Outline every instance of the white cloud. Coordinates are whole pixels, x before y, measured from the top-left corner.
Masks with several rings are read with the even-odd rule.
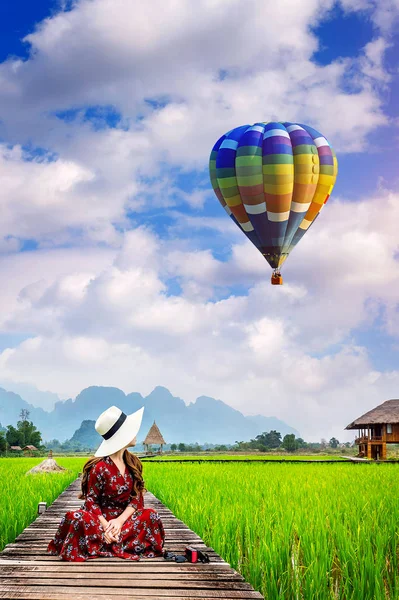
[[[339,153],[365,150],[367,135],[374,129],[389,122],[382,109],[380,87],[389,80],[382,61],[388,43],[383,36],[370,42],[359,56],[320,66],[310,60],[319,43],[311,28],[327,16],[334,5],[333,0],[309,0],[299,6],[294,0],[275,2],[227,0],[222,3],[203,0],[188,8],[186,1],[131,3],[121,0],[81,0],[73,9],[47,18],[24,40],[32,46],[29,60],[11,58],[0,65],[0,135],[10,143],[1,147],[0,172],[3,183],[0,196],[3,218],[0,233],[0,248],[7,252],[18,249],[22,237],[35,238],[42,247],[90,242],[121,246],[120,230],[129,226],[128,214],[182,205],[201,210],[210,188],[206,177],[205,188],[178,190],[170,166],[186,169],[206,168],[210,149],[221,134],[239,124],[256,120],[283,119],[305,121],[322,130]],[[121,114],[123,128],[98,130],[83,118],[86,105],[99,107],[96,127],[109,106]],[[50,161],[22,150],[22,144],[47,149],[56,160]],[[70,109],[77,110],[75,119],[61,121],[54,113]],[[349,91],[343,87],[343,79],[356,86]],[[347,5],[346,10],[361,10],[364,6]]]
[[[369,14],[374,24],[381,32],[383,34],[387,36],[394,34],[399,20],[399,0],[339,0],[342,6],[347,12],[356,11],[361,11]]]
[[[0,354],[0,379],[20,379],[23,372],[26,381],[64,395],[74,395],[87,385],[118,385],[127,392],[137,390],[147,394],[155,383],[161,383],[189,402],[202,393],[220,398],[245,413],[275,414],[297,427],[307,438],[343,434],[341,429],[357,414],[395,394],[399,372],[381,373],[373,367],[366,348],[354,344],[353,331],[361,325],[372,327],[382,307],[386,313],[386,332],[399,335],[396,304],[399,285],[399,261],[393,257],[398,249],[396,231],[398,195],[389,193],[361,203],[331,202],[311,232],[300,242],[287,263],[284,285],[278,289],[269,284],[270,269],[250,243],[235,246],[229,262],[219,262],[208,252],[176,251],[173,243],[160,238],[145,227],[125,234],[123,248],[110,254],[81,253],[80,262],[76,250],[42,251],[42,270],[32,269],[32,253],[4,258],[1,276],[7,281],[15,270],[20,274],[3,308],[7,331],[23,331],[29,323],[33,338]],[[219,299],[214,294],[218,286],[229,286],[252,280],[250,292]],[[167,295],[167,282],[176,276],[184,289],[181,296]],[[202,293],[192,295],[192,286]]]
[[[379,37],[368,43],[364,49],[364,55],[362,67],[362,70],[364,74],[374,80],[378,80],[383,83],[387,83],[391,80],[391,76],[386,72],[384,65],[384,59],[386,51],[391,45],[382,37]]]

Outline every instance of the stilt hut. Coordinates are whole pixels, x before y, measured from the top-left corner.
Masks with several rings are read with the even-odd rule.
[[[377,460],[385,460],[387,456],[387,444],[392,443],[399,443],[399,399],[392,399],[385,402],[356,419],[345,428],[346,430],[359,429],[358,437],[354,440],[359,447],[359,456]]]
[[[22,448],[19,446],[10,446],[10,451],[16,451],[14,452],[22,451]]]
[[[162,447],[166,443],[154,419],[154,422],[149,431],[143,443],[144,448],[145,450],[145,454],[149,454],[152,453],[152,449],[150,449],[150,446],[155,445],[159,445],[159,454],[162,454]]]

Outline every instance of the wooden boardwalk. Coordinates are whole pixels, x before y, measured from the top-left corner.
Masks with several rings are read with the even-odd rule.
[[[60,495],[52,505],[18,536],[14,543],[9,543],[0,555],[0,598],[12,598],[39,600],[54,600],[70,598],[74,600],[124,600],[129,598],[139,600],[170,599],[176,600],[197,599],[263,599],[262,595],[254,590],[249,583],[211,548],[206,546],[200,537],[191,530],[168,509],[150,491],[144,494],[145,507],[152,507],[159,513],[165,528],[166,535],[164,549],[184,555],[184,546],[193,545],[207,552],[211,563],[168,562],[163,558],[141,558],[138,562],[115,558],[99,558],[77,563],[63,561],[59,557],[47,554],[46,547],[55,532],[62,517],[66,511],[79,508],[83,502],[77,498],[80,482],[78,478]]]

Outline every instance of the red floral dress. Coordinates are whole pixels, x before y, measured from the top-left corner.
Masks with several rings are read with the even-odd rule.
[[[127,466],[124,477],[108,455],[92,467],[89,474],[87,495],[84,503],[79,510],[68,511],[62,519],[53,540],[49,544],[47,549],[50,554],[60,556],[63,560],[79,562],[98,557],[117,557],[133,560],[139,560],[139,555],[149,557],[162,556],[165,536],[164,528],[159,515],[154,508],[145,508],[143,495],[140,491],[139,497],[132,496],[133,478]],[[104,538],[104,530],[98,519],[102,514],[108,521],[119,516],[127,506],[136,507],[136,512],[126,520],[122,527],[120,541],[107,543]]]

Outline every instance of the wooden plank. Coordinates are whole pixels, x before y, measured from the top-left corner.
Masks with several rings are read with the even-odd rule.
[[[96,575],[91,577],[87,575],[83,574],[68,575],[63,577],[59,574],[55,577],[32,577],[27,573],[24,577],[18,576],[13,577],[13,584],[17,585],[66,586],[75,585],[73,586],[118,588],[123,587],[134,587],[138,589],[145,588],[157,588],[168,589],[172,588],[179,589],[203,589],[220,590],[231,589],[231,580],[226,581],[220,580],[212,580],[200,578],[192,579],[187,579],[184,577],[174,580],[146,578],[125,578],[121,575],[116,578],[100,578]],[[242,580],[234,581],[234,590],[251,590],[252,586],[248,583]],[[0,587],[9,582],[10,578],[6,578],[0,577]]]
[[[228,563],[216,562],[205,564],[176,563],[173,561],[168,561],[158,562],[152,559],[148,559],[144,558],[138,562],[115,558],[111,559],[103,558],[87,561],[86,563],[76,563],[59,560],[58,561],[34,560],[22,560],[15,558],[13,559],[2,560],[1,566],[6,572],[6,567],[12,565],[18,565],[18,567],[28,567],[33,566],[38,569],[46,567],[50,568],[61,569],[76,568],[77,572],[81,569],[87,569],[89,573],[93,571],[108,572],[151,573],[165,573],[165,574],[178,572],[185,573],[219,573],[223,575],[233,572],[237,573]]]
[[[23,598],[34,600],[65,600],[73,595],[73,600],[123,600],[127,599],[142,600],[168,599],[175,600],[202,599],[206,600],[263,598],[248,582],[194,532],[180,520],[151,493],[147,492],[144,497],[146,508],[154,508],[160,516],[166,533],[164,548],[181,555],[186,545],[193,545],[206,551],[210,558],[210,563],[178,563],[166,560],[162,557],[141,557],[137,561],[103,557],[93,558],[85,562],[73,562],[61,560],[59,556],[52,556],[47,553],[47,545],[54,535],[65,512],[79,509],[84,501],[77,498],[80,489],[79,478],[63,492],[50,507],[22,532],[13,543],[8,544],[0,556],[0,598]]]
[[[60,557],[58,556],[47,555],[44,551],[39,553],[34,549],[24,551],[14,548],[7,551],[7,547],[2,554],[2,558],[26,557],[30,560],[42,560],[45,558],[50,561],[61,561]],[[207,548],[205,551],[207,552],[212,562],[226,562],[215,553],[211,556],[210,552]],[[146,558],[140,558],[140,560],[149,560],[153,562],[158,561],[163,563],[168,562],[162,557]],[[168,549],[173,552],[181,553],[183,548],[173,548],[173,546],[168,545]],[[110,560],[119,560],[124,561],[127,559],[122,559],[117,557],[113,558],[104,557]],[[96,557],[97,558],[91,558],[86,562],[96,561],[101,559]],[[129,559],[128,558],[131,562],[135,562]]]
[[[35,570],[35,569],[64,570],[72,569],[78,571],[83,568],[89,572],[95,571],[106,572],[121,572],[130,571],[146,573],[152,572],[155,573],[176,573],[174,572],[189,573],[202,572],[207,573],[214,572],[227,576],[230,572],[237,573],[227,562],[200,564],[184,562],[185,563],[176,563],[173,561],[163,561],[163,563],[158,563],[153,559],[149,559],[143,558],[140,562],[113,558],[114,559],[99,558],[85,563],[76,563],[59,560],[55,561],[48,561],[44,559],[36,561],[19,559],[1,559],[0,564],[5,573],[9,567],[16,568],[22,567]]]
[[[27,547],[23,545],[16,545],[10,548],[11,544],[4,549],[3,554],[5,556],[17,555],[28,556],[49,556],[47,552],[47,545],[32,545]],[[207,553],[211,559],[218,560],[216,559],[223,560],[209,547],[208,547],[203,544],[196,544],[196,546]],[[164,548],[173,552],[183,552],[185,546],[181,544],[169,544]],[[155,557],[150,560],[156,560],[157,558],[165,562],[164,557]],[[59,556],[54,556],[55,559],[61,560]],[[91,560],[96,560],[96,557],[88,559]]]
[[[36,598],[43,599],[48,598],[54,600],[54,594],[57,593],[59,597],[64,599],[69,598],[73,595],[73,600],[80,594],[82,599],[87,599],[88,595],[96,599],[100,597],[104,600],[104,595],[107,595],[114,600],[116,594],[120,599],[131,598],[137,600],[139,596],[145,600],[152,598],[172,598],[175,600],[177,595],[184,600],[191,598],[239,599],[258,599],[262,600],[263,596],[258,592],[249,590],[220,590],[198,589],[185,590],[176,588],[168,589],[159,588],[149,589],[143,588],[139,590],[132,587],[111,588],[105,587],[87,588],[72,586],[41,586],[13,585],[2,585],[0,588],[0,598],[28,598],[27,594],[37,594]],[[14,596],[9,595],[14,592]]]
[[[44,578],[49,577],[53,578],[56,576],[72,578],[85,577],[91,577],[95,576],[98,579],[118,579],[121,575],[125,576],[133,574],[138,580],[148,578],[150,575],[152,580],[172,580],[176,579],[195,580],[201,579],[212,580],[232,580],[243,581],[243,577],[232,570],[224,570],[218,571],[214,569],[196,569],[190,568],[183,570],[168,570],[141,568],[130,569],[105,566],[90,568],[84,565],[81,569],[74,565],[61,566],[56,564],[54,568],[47,566],[34,567],[21,565],[18,568],[5,566],[1,567],[1,578],[16,577],[30,577],[34,578],[39,577]]]
[[[21,566],[17,569],[8,569],[4,567],[1,570],[1,576],[2,580],[15,577],[22,578],[42,579],[60,577],[70,580],[82,578],[94,577],[98,580],[109,581],[107,580],[115,579],[119,581],[121,577],[131,576],[134,572],[135,581],[147,580],[150,576],[152,581],[178,580],[193,581],[204,580],[211,581],[215,580],[220,581],[230,581],[234,580],[242,582],[243,578],[240,574],[228,571],[217,572],[213,570],[197,570],[191,569],[191,572],[184,571],[174,572],[172,571],[166,572],[158,570],[140,569],[128,570],[123,568],[118,570],[108,567],[108,569],[101,568],[93,569],[84,568],[78,569],[73,565],[68,565],[73,568],[56,568],[52,570],[47,567],[36,567],[36,571],[28,567]]]
[[[11,548],[6,547],[1,555],[1,559],[7,559],[10,557],[19,557],[19,560],[25,556],[27,560],[42,559],[44,557],[50,560],[56,560],[60,561],[62,560],[59,556],[47,554],[47,546],[24,548],[18,545],[17,547]],[[199,547],[209,555],[210,559],[215,561],[219,560],[225,562],[219,555],[209,547],[203,545],[199,546],[197,543],[196,547]],[[174,544],[167,544],[164,549],[176,553],[180,553],[185,549],[183,544],[178,545]],[[97,560],[126,560],[116,557],[90,557],[88,561]],[[152,558],[148,558],[148,560],[166,562],[162,556],[157,556]],[[142,557],[141,560],[144,560],[148,557]]]

